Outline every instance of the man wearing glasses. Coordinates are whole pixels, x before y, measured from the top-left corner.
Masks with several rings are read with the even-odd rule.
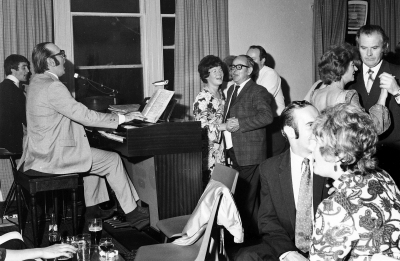
[[[97,112],[90,110],[85,106],[74,99],[67,88],[59,79],[65,72],[65,65],[66,53],[53,43],[45,42],[35,46],[32,53],[32,58],[35,74],[31,81],[27,93],[27,137],[24,143],[24,149],[19,166],[27,175],[38,176],[44,176],[57,174],[86,173],[93,174],[84,177],[84,193],[86,208],[86,219],[95,217],[104,218],[111,215],[113,210],[107,212],[100,209],[97,205],[109,199],[105,181],[106,178],[110,186],[114,191],[121,206],[132,226],[141,226],[145,222],[149,222],[149,215],[147,210],[136,205],[136,201],[140,199],[134,187],[124,170],[122,162],[118,154],[89,147],[90,146],[83,126],[115,128],[120,124],[141,117],[136,112],[124,116]]]
[[[232,163],[232,166],[239,171],[239,176],[235,196],[236,203],[243,221],[246,238],[257,233],[258,189],[259,191],[259,175],[256,171],[257,165],[266,159],[266,132],[265,127],[273,121],[273,116],[271,105],[273,97],[267,90],[250,79],[253,72],[254,63],[253,59],[246,55],[241,55],[235,58],[235,59],[230,67],[234,83],[228,92],[228,97],[225,106],[224,121],[226,118],[227,129],[224,133],[226,148],[226,154]]]

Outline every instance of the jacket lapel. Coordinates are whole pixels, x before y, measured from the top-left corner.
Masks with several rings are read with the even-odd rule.
[[[254,82],[250,79],[245,85],[240,92],[236,99],[232,105],[233,106],[238,103],[249,89],[250,87],[253,83]]]
[[[284,206],[285,207],[291,222],[293,230],[293,232],[295,228],[296,210],[294,198],[292,181],[291,168],[290,150],[287,150],[284,155],[280,166],[280,171],[279,176],[283,200]]]
[[[365,108],[368,110],[376,103],[380,95],[381,90],[379,86],[380,84],[380,82],[379,75],[383,73],[383,72],[387,72],[390,73],[390,70],[388,62],[382,61],[382,64],[378,72],[371,88],[371,90],[368,96],[367,103],[366,101]]]
[[[225,123],[226,119],[226,115],[228,111],[230,105],[231,97],[232,96],[235,84],[232,84],[232,85],[228,87],[227,99],[224,106],[224,110],[223,121],[221,122]]]
[[[327,189],[325,185],[326,183],[326,178],[324,178],[318,175],[314,174],[313,175],[313,204],[314,216],[315,214],[319,204],[323,201],[322,200],[326,198],[328,194],[327,193]]]

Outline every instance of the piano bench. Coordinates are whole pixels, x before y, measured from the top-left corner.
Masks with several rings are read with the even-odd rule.
[[[22,235],[22,214],[21,196],[22,194],[21,187],[28,192],[30,196],[33,239],[34,247],[38,247],[38,227],[36,193],[50,191],[56,191],[66,189],[71,189],[72,210],[73,226],[73,234],[77,235],[77,214],[76,191],[78,187],[78,174],[51,175],[43,174],[47,176],[30,176],[17,170],[13,169],[15,182],[16,182],[17,203],[18,211],[18,223],[19,229]],[[54,194],[54,210],[56,219],[58,222],[58,202],[57,193]]]

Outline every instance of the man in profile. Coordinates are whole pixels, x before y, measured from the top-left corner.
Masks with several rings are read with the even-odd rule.
[[[266,88],[268,91],[274,98],[272,105],[274,120],[267,128],[267,141],[268,145],[267,150],[267,156],[269,157],[278,155],[283,152],[287,149],[287,143],[285,139],[282,135],[280,130],[280,126],[279,117],[285,107],[285,103],[283,93],[281,87],[281,78],[275,70],[271,68],[266,65],[267,58],[267,54],[265,50],[262,46],[256,45],[252,45],[247,52],[247,55],[251,57],[258,66],[259,70],[256,76],[256,83]]]
[[[19,154],[22,153],[23,134],[26,123],[25,101],[26,101],[24,90],[20,87],[20,83],[28,80],[29,74],[29,62],[24,56],[16,54],[12,54],[6,58],[4,62],[4,69],[6,76],[3,82],[0,83],[0,148],[5,148],[10,152]]]
[[[231,160],[233,168],[239,171],[239,176],[236,189],[235,200],[242,219],[246,238],[257,233],[257,219],[259,183],[259,176],[256,170],[259,163],[266,159],[266,132],[265,127],[273,121],[273,115],[270,104],[271,104],[273,97],[265,88],[257,84],[250,78],[253,72],[254,62],[248,55],[239,55],[234,60],[231,68],[233,80],[235,84],[230,87],[228,91],[228,97],[225,105],[224,116],[224,120],[227,119],[227,129],[224,133],[226,148],[226,155]]]
[[[313,173],[312,147],[310,143],[312,135],[312,125],[319,113],[317,109],[307,101],[295,101],[288,105],[282,113],[281,118],[282,123],[281,127],[282,133],[289,141],[290,149],[279,155],[268,159],[261,163],[258,170],[261,178],[261,202],[258,214],[258,228],[263,240],[261,244],[241,249],[237,256],[236,261],[260,260],[285,261],[296,261],[307,260],[308,252],[311,244],[312,228],[312,220],[321,201],[328,196],[328,190],[326,186],[326,179]],[[302,182],[308,173],[309,179]]]
[[[51,42],[45,42],[35,46],[32,53],[32,58],[35,74],[31,81],[27,93],[27,136],[25,141],[23,154],[18,168],[22,166],[25,174],[35,176],[42,176],[58,174],[81,173],[89,172],[89,176],[84,176],[84,193],[87,218],[99,217],[104,218],[113,214],[100,209],[97,205],[108,200],[108,194],[105,182],[105,178],[113,190],[126,216],[127,221],[133,226],[142,226],[144,221],[149,223],[149,215],[147,210],[138,206],[136,202],[139,198],[135,189],[125,170],[118,154],[89,147],[90,146],[83,126],[110,128],[116,129],[119,124],[138,118],[144,118],[136,112],[124,115],[101,113],[89,109],[74,99],[67,88],[59,79],[65,72],[64,64],[66,57],[65,52]]]
[[[400,162],[398,157],[400,154],[400,88],[398,84],[400,77],[400,66],[391,64],[381,59],[387,53],[389,45],[389,39],[382,28],[377,25],[365,25],[358,30],[356,37],[357,46],[363,63],[358,72],[355,83],[350,86],[350,89],[354,89],[359,93],[360,103],[367,112],[370,107],[377,103],[381,88],[387,89],[389,93],[386,103],[386,105],[389,110],[391,118],[391,125],[388,130],[379,136],[379,141],[377,145],[377,155],[379,162],[379,166],[390,174],[399,186],[400,184],[400,175],[398,175],[400,167]]]

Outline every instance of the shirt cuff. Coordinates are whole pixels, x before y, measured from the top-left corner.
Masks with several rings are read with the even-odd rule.
[[[285,259],[288,254],[292,252],[297,252],[295,251],[289,251],[287,252],[286,252],[281,255],[280,254],[279,260],[282,261]]]
[[[119,120],[119,124],[121,124],[125,122],[125,118],[126,119],[124,115],[118,114]]]

